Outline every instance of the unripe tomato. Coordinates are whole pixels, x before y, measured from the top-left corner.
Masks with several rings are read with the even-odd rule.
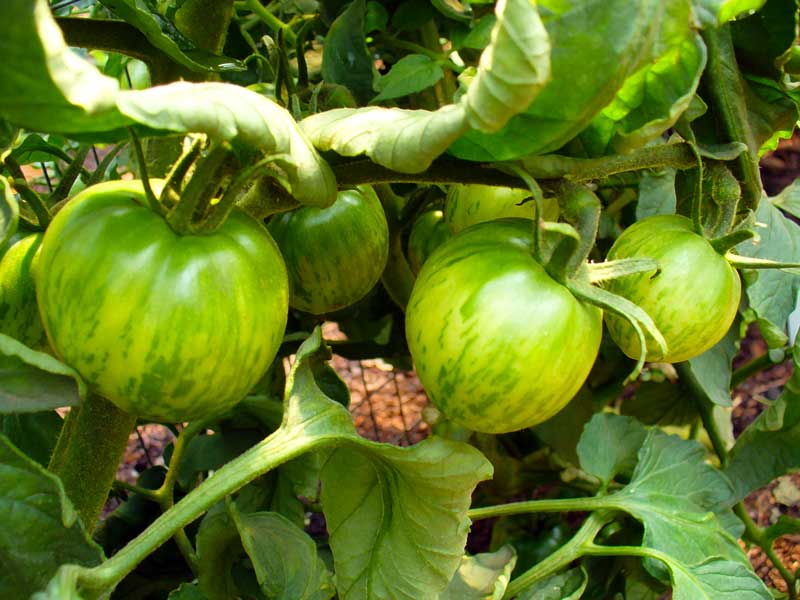
[[[741,285],[738,273],[711,245],[708,240],[694,232],[691,220],[680,215],[660,215],[646,218],[625,230],[613,245],[608,254],[608,260],[641,257],[651,258],[659,262],[659,271],[630,275],[610,281],[606,286],[609,291],[624,297],[643,308],[651,317],[667,342],[668,354],[662,354],[653,340],[647,337],[647,359],[651,361],[678,362],[684,361],[703,353],[722,339],[732,324],[738,309],[741,295]],[[638,358],[641,347],[634,330],[625,320],[609,314],[606,323],[613,339],[629,357]]]
[[[535,214],[535,201],[529,200],[521,204],[524,200],[532,198],[528,190],[482,185],[453,185],[449,190],[444,212],[446,222],[452,233],[457,233],[474,224],[510,217],[533,219]],[[557,202],[553,199],[545,199],[543,210],[543,218],[548,221],[558,220],[559,212]]]
[[[290,289],[290,305],[294,308],[317,315],[333,312],[354,303],[364,297],[379,280],[387,261],[389,248],[389,230],[383,209],[376,195],[356,190],[347,190],[339,193],[333,205],[325,209],[306,206],[274,216],[268,227],[281,250],[289,273]]]
[[[424,213],[417,218],[412,227],[408,242],[408,257],[409,263],[414,273],[418,273],[422,265],[432,253],[436,249],[450,238],[451,234],[444,220],[444,216],[442,210],[432,210]]]
[[[472,430],[495,433],[515,431],[544,421],[562,409],[579,389],[588,375],[598,353],[602,330],[602,311],[576,299],[567,288],[552,279],[532,255],[532,229],[528,220],[504,219],[474,226],[455,236],[436,251],[424,265],[415,284],[406,313],[407,341],[420,378],[433,403],[449,419]]]
[[[149,208],[140,181],[114,181],[93,186],[76,195],[55,217],[45,233],[35,277],[40,310],[46,333],[57,355],[81,374],[91,387],[127,412],[153,420],[173,422],[195,419],[224,411],[241,400],[271,364],[282,340],[288,314],[288,280],[279,250],[263,225],[242,212],[235,210],[218,230],[206,235],[177,235],[163,218]]]
[[[33,277],[31,272],[38,258],[37,253],[40,247],[43,233],[34,233],[15,237],[0,259],[0,333],[7,335],[34,349],[39,349],[46,344],[46,338],[39,314]]]

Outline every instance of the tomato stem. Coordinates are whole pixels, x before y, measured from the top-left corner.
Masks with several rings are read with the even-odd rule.
[[[49,200],[52,205],[67,198],[72,187],[83,170],[84,162],[90,150],[91,146],[87,144],[82,144],[77,150],[69,166],[62,176],[56,188],[50,195]]]
[[[71,410],[77,412],[65,420],[62,430],[63,440],[60,438],[48,469],[60,478],[69,497],[88,532],[94,531],[101,510],[106,501],[130,433],[135,425],[136,417],[121,410],[104,398],[90,393],[78,407]]]
[[[169,172],[166,177],[164,186],[159,199],[162,205],[168,209],[172,208],[177,201],[173,196],[180,196],[181,189],[183,180],[191,167],[199,157],[203,147],[204,141],[203,136],[198,136],[192,143],[189,149],[185,150]]]

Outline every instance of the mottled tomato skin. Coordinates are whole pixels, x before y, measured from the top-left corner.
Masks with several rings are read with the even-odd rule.
[[[543,267],[532,258],[532,235],[530,222],[523,219],[504,219],[474,226],[455,236],[436,251],[423,266],[413,290],[406,313],[407,341],[420,378],[433,403],[449,419],[472,430],[493,433],[511,432],[540,423],[560,411],[576,393],[586,379],[598,353],[602,330],[602,314],[599,309],[581,302],[547,274]]]
[[[503,187],[482,185],[453,185],[449,190],[445,208],[445,220],[451,232],[455,234],[475,224],[505,218],[517,218],[534,219],[535,204],[532,200],[519,204],[525,200],[531,198],[531,193],[526,190]],[[557,202],[553,199],[544,199],[543,216],[546,221],[558,220],[559,212]]]
[[[389,234],[387,221],[379,200],[371,190],[367,193],[356,190],[347,190],[339,193],[333,205],[325,209],[305,206],[295,210],[277,215],[270,222],[268,228],[279,246],[288,270],[290,283],[290,305],[294,308],[317,315],[329,313],[350,305],[363,298],[379,280],[387,261],[389,249]]]
[[[102,183],[80,192],[55,217],[45,234],[35,275],[38,300],[43,323],[53,349],[62,360],[77,370],[97,392],[127,412],[152,420],[174,422],[196,419],[224,411],[239,402],[259,379],[275,357],[283,336],[288,314],[288,278],[278,248],[262,224],[243,213],[235,210],[219,229],[207,235],[177,235],[163,218],[148,208],[140,181]]]
[[[425,212],[416,219],[411,229],[408,242],[408,261],[414,273],[418,273],[424,263],[434,250],[450,239],[451,234],[444,220],[443,210],[432,210]]]
[[[38,258],[38,253],[43,236],[41,232],[14,237],[0,259],[0,333],[7,335],[34,349],[41,349],[46,346],[46,338],[39,314],[32,271]]]
[[[662,354],[651,338],[647,337],[647,360],[669,362],[685,361],[705,352],[722,339],[731,326],[737,312],[741,295],[741,285],[738,273],[711,245],[708,240],[694,232],[691,220],[680,215],[659,215],[644,219],[625,230],[613,245],[608,254],[608,260],[639,257],[649,257],[659,262],[659,271],[631,275],[610,281],[606,286],[609,291],[624,297],[638,305],[648,313],[665,338],[668,348],[667,354]],[[640,345],[633,328],[623,319],[609,314],[606,321],[611,337],[629,357],[639,358]]]

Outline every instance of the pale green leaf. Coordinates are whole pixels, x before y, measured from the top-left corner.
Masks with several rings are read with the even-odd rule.
[[[0,195],[0,249],[4,248],[11,238],[16,232],[19,219],[19,207],[8,180],[4,177],[0,176],[0,188],[2,188],[2,195]]]
[[[406,173],[417,173],[425,170],[435,158],[442,154],[450,144],[468,129],[464,108],[460,105],[448,105],[436,111],[393,109],[378,107],[370,107],[355,109],[337,109],[311,116],[300,122],[301,128],[317,148],[323,151],[332,150],[343,156],[356,156],[364,154],[378,164],[396,171]]]
[[[800,218],[800,179],[795,179],[792,183],[783,190],[776,196],[769,199],[772,204],[777,207],[795,217]]]
[[[735,324],[724,338],[713,347],[704,353],[688,361],[688,367],[697,383],[713,403],[719,406],[728,407],[732,405],[730,389],[732,370],[732,361],[738,350],[737,344],[738,338],[738,329]]]
[[[529,0],[499,0],[495,9],[497,20],[492,30],[490,44],[482,53],[476,77],[461,100],[466,106],[468,119],[472,127],[488,133],[496,131],[503,127],[510,118],[526,109],[550,80],[550,40],[533,2]]]
[[[443,78],[444,73],[441,67],[428,56],[417,54],[412,54],[404,57],[394,64],[388,74],[375,81],[375,89],[380,92],[371,102],[376,103],[389,99],[398,98],[427,89]]]
[[[339,597],[343,600],[435,600],[447,586],[460,563],[470,522],[466,515],[473,491],[478,482],[491,476],[492,468],[486,459],[472,447],[439,438],[429,438],[415,446],[403,448],[361,440],[333,451],[322,472],[322,500],[333,553]]]
[[[673,585],[672,600],[771,600],[772,596],[760,578],[755,575],[751,568],[740,563],[717,557],[712,557],[699,564],[689,566],[675,562],[668,563],[671,573]]]
[[[667,168],[661,171],[651,172],[644,172],[639,182],[636,210],[636,221],[641,220],[649,216],[665,214],[675,214],[677,202],[676,198],[675,185],[676,169]]]
[[[453,578],[444,592],[440,595],[438,600],[501,600],[505,592],[513,569],[516,564],[516,552],[512,546],[507,545],[502,547],[495,552],[478,554],[473,556],[464,556]]]
[[[152,128],[180,133],[203,132],[215,140],[236,140],[276,157],[275,163],[286,172],[294,196],[300,203],[317,206],[329,206],[336,198],[336,184],[332,172],[299,129],[289,112],[267,97],[236,85],[221,83],[198,83],[178,82],[141,91],[126,91],[119,94],[118,103],[120,111],[132,120]]]

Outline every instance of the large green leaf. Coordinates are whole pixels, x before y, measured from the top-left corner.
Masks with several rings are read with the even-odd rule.
[[[66,45],[60,30],[52,17],[47,0],[8,0],[3,7],[4,18],[15,26],[8,28],[0,40],[0,78],[3,82],[3,92],[0,96],[0,115],[12,123],[32,130],[56,132],[89,131],[105,131],[123,127],[130,122],[115,109],[119,86],[116,80],[102,75],[91,65],[72,52]]]
[[[182,35],[173,22],[153,10],[153,3],[145,0],[101,0],[101,3],[111,9],[116,15],[141,31],[152,45],[159,49],[175,62],[193,71],[207,71],[211,72],[228,71],[240,71],[245,69],[241,62],[235,59],[217,55],[197,47],[193,42]],[[214,17],[209,14],[209,20]]]
[[[726,470],[735,488],[734,498],[739,501],[752,491],[765,485],[781,475],[800,467],[800,346],[798,337],[795,344],[795,351],[793,355],[794,371],[780,398],[769,405],[747,429],[738,437],[730,455],[730,460]]]
[[[730,502],[733,490],[727,477],[705,462],[705,450],[698,443],[667,435],[658,429],[651,429],[639,453],[639,459],[630,482],[623,490],[610,496],[606,500],[619,509],[631,514],[643,523],[645,531],[642,545],[666,554],[687,565],[695,565],[711,556],[717,556],[749,566],[747,559],[735,540],[721,525],[713,511]],[[659,571],[659,563],[651,563],[649,568]]]
[[[366,8],[365,0],[354,0],[342,14],[338,16],[331,26],[326,37],[323,53],[322,74],[326,83],[343,85],[349,89],[360,104],[366,104],[374,96],[373,83],[377,73],[371,56],[364,40],[364,20]]]
[[[496,6],[496,21],[491,33],[491,41],[481,56],[478,72],[467,93],[462,99],[466,106],[469,123],[473,128],[489,133],[499,130],[516,114],[525,110],[550,80],[550,40],[533,2],[529,0],[500,0]]]
[[[0,413],[27,413],[77,405],[86,392],[85,384],[77,372],[48,354],[37,352],[10,337],[0,334]]]
[[[0,432],[4,435],[19,449],[28,456],[44,467],[48,464],[63,424],[63,419],[54,411],[46,411],[30,414],[22,414],[0,415]]]
[[[772,600],[772,596],[762,581],[751,571],[744,569],[740,563],[713,556],[702,563],[690,566],[676,561],[666,562],[670,571],[673,584],[673,600]]]
[[[738,350],[737,344],[738,340],[738,323],[737,321],[724,338],[713,347],[704,353],[688,361],[688,367],[695,380],[713,403],[719,406],[729,407],[732,403],[730,391],[732,371],[732,361]]]
[[[579,600],[583,595],[588,583],[587,573],[581,568],[575,568],[543,579],[524,590],[517,596],[518,600]]]
[[[0,510],[6,517],[0,530],[0,556],[2,556],[3,568],[0,572],[0,598],[28,598],[35,592],[43,590],[62,564],[69,563],[91,566],[98,564],[102,558],[102,550],[91,541],[58,479],[13,446],[5,436],[0,435]],[[50,596],[54,598],[66,598],[69,596]]]
[[[797,4],[792,0],[774,0],[765,3],[754,15],[739,19],[730,24],[738,63],[744,72],[780,80],[783,74],[783,66],[788,58],[787,50],[791,48],[797,39],[798,15]]]
[[[653,58],[653,48],[663,28],[677,26],[670,19],[669,3],[653,0],[539,0],[538,9],[550,40],[550,81],[525,111],[510,120],[504,127],[494,134],[472,131],[453,144],[450,151],[458,157],[478,161],[511,160],[525,155],[546,153],[557,149],[585,128],[598,113],[612,101],[628,77]],[[687,20],[681,25],[688,31],[690,24]]]
[[[795,307],[797,291],[800,280],[796,275],[780,270],[743,270],[744,288],[746,297],[750,307],[757,318],[766,320],[780,331],[785,331],[788,317]],[[762,197],[755,215],[758,239],[745,242],[735,247],[738,253],[748,257],[768,259],[783,262],[800,262],[800,227],[785,216],[766,199]]]
[[[592,122],[588,129],[581,134],[581,141],[591,154],[599,155],[611,151],[617,153],[640,147],[657,138],[666,130],[674,125],[683,112],[687,109],[695,94],[706,62],[706,48],[699,34],[691,29],[685,27],[667,27],[653,52],[656,58],[628,78],[613,101]],[[670,12],[667,21],[675,24],[688,22],[690,13],[689,0],[680,0],[666,3]]]
[[[516,552],[512,546],[506,545],[494,552],[463,557],[455,575],[444,592],[440,595],[438,600],[502,600],[516,562]]]
[[[270,512],[242,514],[235,522],[243,545],[253,564],[258,582],[266,596],[275,600],[327,600],[335,595],[333,580],[325,565],[318,555],[315,543],[303,530],[279,514]]]

